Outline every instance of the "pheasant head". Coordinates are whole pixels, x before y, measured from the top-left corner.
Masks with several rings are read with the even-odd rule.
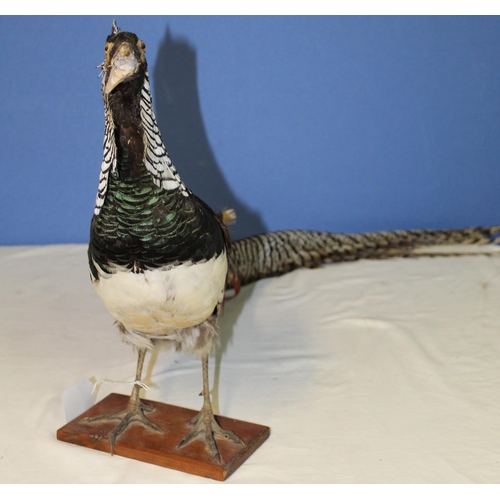
[[[107,38],[104,49],[105,55],[105,59],[101,65],[102,71],[102,88],[104,96],[109,95],[120,83],[134,79],[139,79],[143,78],[147,70],[147,66],[145,54],[146,50],[145,43],[141,40],[133,33],[120,31],[114,20],[112,32]]]

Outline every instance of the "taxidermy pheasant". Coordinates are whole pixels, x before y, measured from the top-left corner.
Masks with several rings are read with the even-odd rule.
[[[220,456],[215,438],[224,438],[242,444],[242,440],[231,431],[223,430],[215,420],[210,400],[208,376],[208,356],[217,338],[217,321],[224,295],[230,239],[226,227],[215,213],[183,184],[165,149],[153,112],[144,42],[133,33],[120,31],[115,22],[105,45],[105,59],[102,65],[102,87],[105,115],[104,151],[95,209],[92,220],[88,253],[91,277],[96,292],[114,318],[124,338],[138,349],[136,381],[126,410],[117,414],[97,417],[89,421],[120,421],[109,435],[111,453],[118,436],[132,423],[139,423],[156,432],[163,431],[145,416],[148,409],[139,398],[141,375],[146,351],[158,345],[170,345],[198,356],[202,359],[204,403],[200,413],[191,423],[193,429],[177,446],[185,446],[199,436],[204,438],[209,452],[220,464]]]
[[[191,423],[193,429],[177,446],[182,447],[199,437],[203,437],[214,460],[221,462],[215,438],[224,438],[243,445],[239,436],[221,428],[215,419],[210,401],[208,377],[208,357],[217,339],[217,321],[225,291],[237,293],[241,286],[268,277],[281,275],[300,267],[317,267],[325,263],[357,260],[418,256],[414,249],[437,244],[482,244],[494,241],[500,227],[435,231],[431,230],[401,231],[355,234],[340,234],[312,231],[280,231],[262,234],[231,243],[223,219],[232,218],[229,212],[217,215],[185,186],[166,152],[153,112],[144,43],[133,33],[123,32],[113,23],[112,34],[106,39],[102,86],[105,115],[104,151],[94,214],[92,220],[88,253],[91,277],[96,292],[115,319],[124,339],[138,349],[136,380],[127,408],[116,414],[92,418],[88,421],[119,421],[109,436],[111,452],[119,435],[132,423],[138,423],[158,433],[164,432],[144,415],[149,409],[139,398],[142,369],[147,350],[163,345],[170,345],[194,354],[202,359],[204,403],[200,413]]]

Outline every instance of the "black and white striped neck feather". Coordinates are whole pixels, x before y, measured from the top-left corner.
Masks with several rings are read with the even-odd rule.
[[[144,130],[143,140],[144,144],[144,164],[152,176],[155,184],[169,191],[177,189],[185,196],[189,196],[191,192],[183,183],[164,146],[152,106],[152,100],[148,73],[146,69],[141,90],[140,107],[140,115]],[[117,164],[117,149],[115,141],[115,124],[109,104],[109,98],[105,90],[105,75],[103,75],[102,86],[103,93],[105,122],[103,153],[99,182],[94,212],[98,216],[105,201],[110,175],[118,175]]]

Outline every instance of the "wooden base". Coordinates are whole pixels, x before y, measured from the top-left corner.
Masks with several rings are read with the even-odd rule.
[[[225,440],[216,440],[223,464],[217,464],[206,450],[203,439],[198,439],[178,450],[177,445],[191,429],[188,424],[198,412],[188,409],[152,401],[142,400],[154,408],[154,411],[147,413],[148,418],[164,430],[164,434],[157,433],[136,424],[131,424],[118,438],[115,444],[114,454],[197,475],[223,481],[233,473],[270,435],[269,427],[217,416],[218,421],[222,428],[231,430],[245,442],[244,446]],[[112,414],[126,408],[129,398],[128,396],[113,393],[75,419],[59,429],[57,433],[57,439],[70,443],[110,453],[108,434],[119,422],[87,423],[81,421],[86,417]]]

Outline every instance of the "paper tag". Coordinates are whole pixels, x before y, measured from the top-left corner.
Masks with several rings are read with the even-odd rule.
[[[80,415],[88,409],[94,404],[94,397],[92,393],[93,385],[90,380],[83,378],[62,392],[62,401],[67,423]]]

